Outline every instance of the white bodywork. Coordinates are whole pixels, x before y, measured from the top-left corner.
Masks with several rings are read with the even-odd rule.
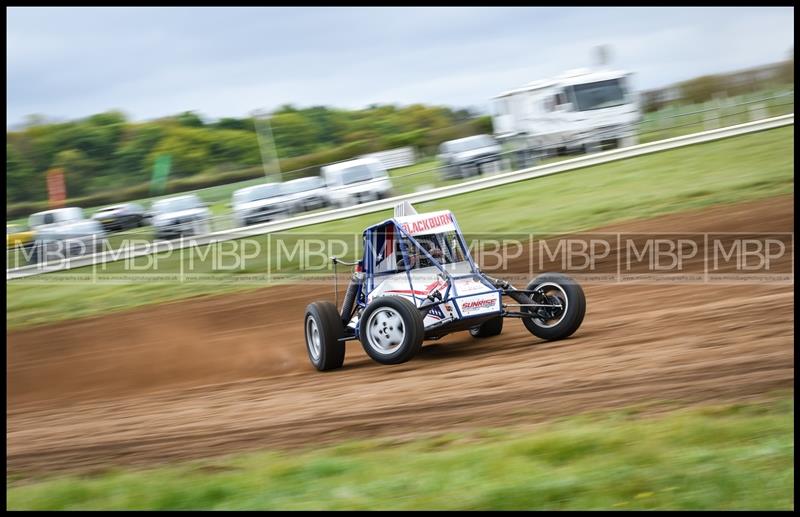
[[[501,310],[501,295],[473,278],[459,278],[454,280],[455,293],[452,288],[448,296],[452,298],[456,293],[460,298],[448,300],[429,311],[424,320],[425,327],[458,319],[457,306],[464,318],[496,313]],[[428,296],[438,292],[443,298],[450,282],[442,277],[436,267],[430,267],[411,271],[411,285],[406,273],[399,273],[387,277],[378,284],[367,297],[367,303],[380,296],[400,296],[406,298],[420,306],[425,303]],[[463,272],[469,272],[468,263],[457,263],[444,267]],[[358,318],[354,317],[350,323],[354,327]]]
[[[481,282],[472,272],[469,262],[465,261],[446,263],[441,265],[448,274],[455,278],[451,280],[435,266],[412,269],[409,273],[401,272],[384,276],[374,276],[375,284],[366,299],[367,304],[379,296],[400,296],[410,300],[418,306],[430,304],[429,296],[439,293],[444,302],[431,309],[424,318],[424,324],[426,328],[459,319],[459,310],[463,319],[501,312],[501,293]],[[420,236],[453,232],[457,231],[452,214],[449,210],[418,214],[407,201],[395,208],[396,215],[394,219],[404,232],[415,238]],[[391,252],[382,262],[382,266],[388,271],[396,269],[395,253]],[[348,325],[354,328],[358,321],[358,315],[354,315]],[[461,275],[469,275],[464,277],[457,278]]]
[[[561,148],[576,148],[614,139],[622,145],[636,144],[635,124],[641,119],[640,106],[631,86],[632,73],[620,70],[600,69],[577,69],[551,79],[531,82],[523,87],[503,93],[493,98],[493,120],[495,136],[499,139],[520,141],[529,147]],[[593,100],[603,98],[602,91],[616,100],[592,105]]]
[[[375,200],[389,196],[392,188],[392,184],[383,165],[376,159],[367,158],[338,163],[322,167],[321,172],[327,186],[327,197],[330,204],[339,207],[343,207]]]

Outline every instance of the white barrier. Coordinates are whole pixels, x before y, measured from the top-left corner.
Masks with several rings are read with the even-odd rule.
[[[290,229],[357,216],[393,208],[396,203],[405,200],[415,203],[439,199],[534,178],[566,172],[586,167],[652,153],[789,125],[794,123],[792,114],[742,124],[583,156],[568,160],[490,176],[421,192],[407,194],[354,206],[298,216],[293,218],[240,228],[221,231],[177,241],[155,243],[130,250],[116,250],[44,264],[33,265],[7,270],[7,281],[52,272],[99,264],[193,246],[210,244]]]
[[[416,161],[414,149],[413,147],[405,147],[390,150],[366,154],[361,156],[361,158],[374,158],[381,162],[387,170],[413,165]]]

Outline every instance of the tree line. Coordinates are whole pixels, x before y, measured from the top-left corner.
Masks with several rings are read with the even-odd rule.
[[[793,48],[789,53],[788,59],[780,62],[744,70],[729,73],[711,74],[698,77],[662,88],[643,92],[642,97],[642,107],[645,112],[658,110],[669,104],[677,103],[694,104],[703,103],[721,96],[731,97],[756,92],[770,88],[792,86],[794,82]]]
[[[88,205],[146,196],[155,160],[164,154],[171,155],[170,190],[186,190],[262,175],[262,156],[256,129],[261,122],[252,117],[206,120],[199,113],[189,112],[145,122],[132,122],[120,111],[109,111],[78,120],[62,122],[48,122],[33,118],[21,129],[7,132],[7,204],[39,205],[47,199],[46,172],[57,167],[64,171],[69,201],[82,200]],[[415,104],[410,106],[374,105],[362,110],[347,110],[318,106],[301,108],[286,104],[273,112],[269,122],[281,168],[285,171],[320,165],[365,153],[410,145],[429,153],[443,140],[492,130],[489,117],[481,117],[469,110]]]

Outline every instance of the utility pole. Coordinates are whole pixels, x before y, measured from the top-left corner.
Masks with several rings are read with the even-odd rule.
[[[605,44],[596,46],[594,50],[595,54],[595,58],[597,66],[602,67],[607,66],[610,60],[611,49],[609,45]]]
[[[259,144],[265,176],[268,180],[271,173],[276,174],[279,181],[282,181],[282,175],[270,123],[270,114],[263,110],[257,110],[252,113],[255,129]],[[275,171],[271,171],[273,161]]]

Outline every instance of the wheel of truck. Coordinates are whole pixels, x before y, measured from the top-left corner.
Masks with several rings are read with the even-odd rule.
[[[343,364],[345,355],[345,343],[338,340],[345,334],[341,318],[335,306],[328,301],[310,303],[306,310],[305,317],[305,336],[308,355],[313,366],[319,371],[323,371],[341,368]]]
[[[558,273],[545,273],[532,280],[527,287],[528,291],[540,291],[548,302],[556,307],[540,309],[539,317],[523,318],[523,323],[529,332],[538,337],[547,340],[559,340],[570,336],[579,328],[584,318],[586,307],[585,295],[579,284],[568,276]],[[526,312],[536,312],[536,308],[522,308]]]
[[[362,345],[366,353],[375,361],[382,364],[398,364],[408,361],[418,353],[421,348],[424,337],[424,328],[423,317],[413,302],[403,298],[392,296],[384,296],[376,299],[367,306],[361,317],[359,333]]]
[[[476,338],[484,338],[498,335],[502,332],[503,324],[503,316],[498,316],[486,321],[479,326],[470,329],[469,331],[472,336]]]

